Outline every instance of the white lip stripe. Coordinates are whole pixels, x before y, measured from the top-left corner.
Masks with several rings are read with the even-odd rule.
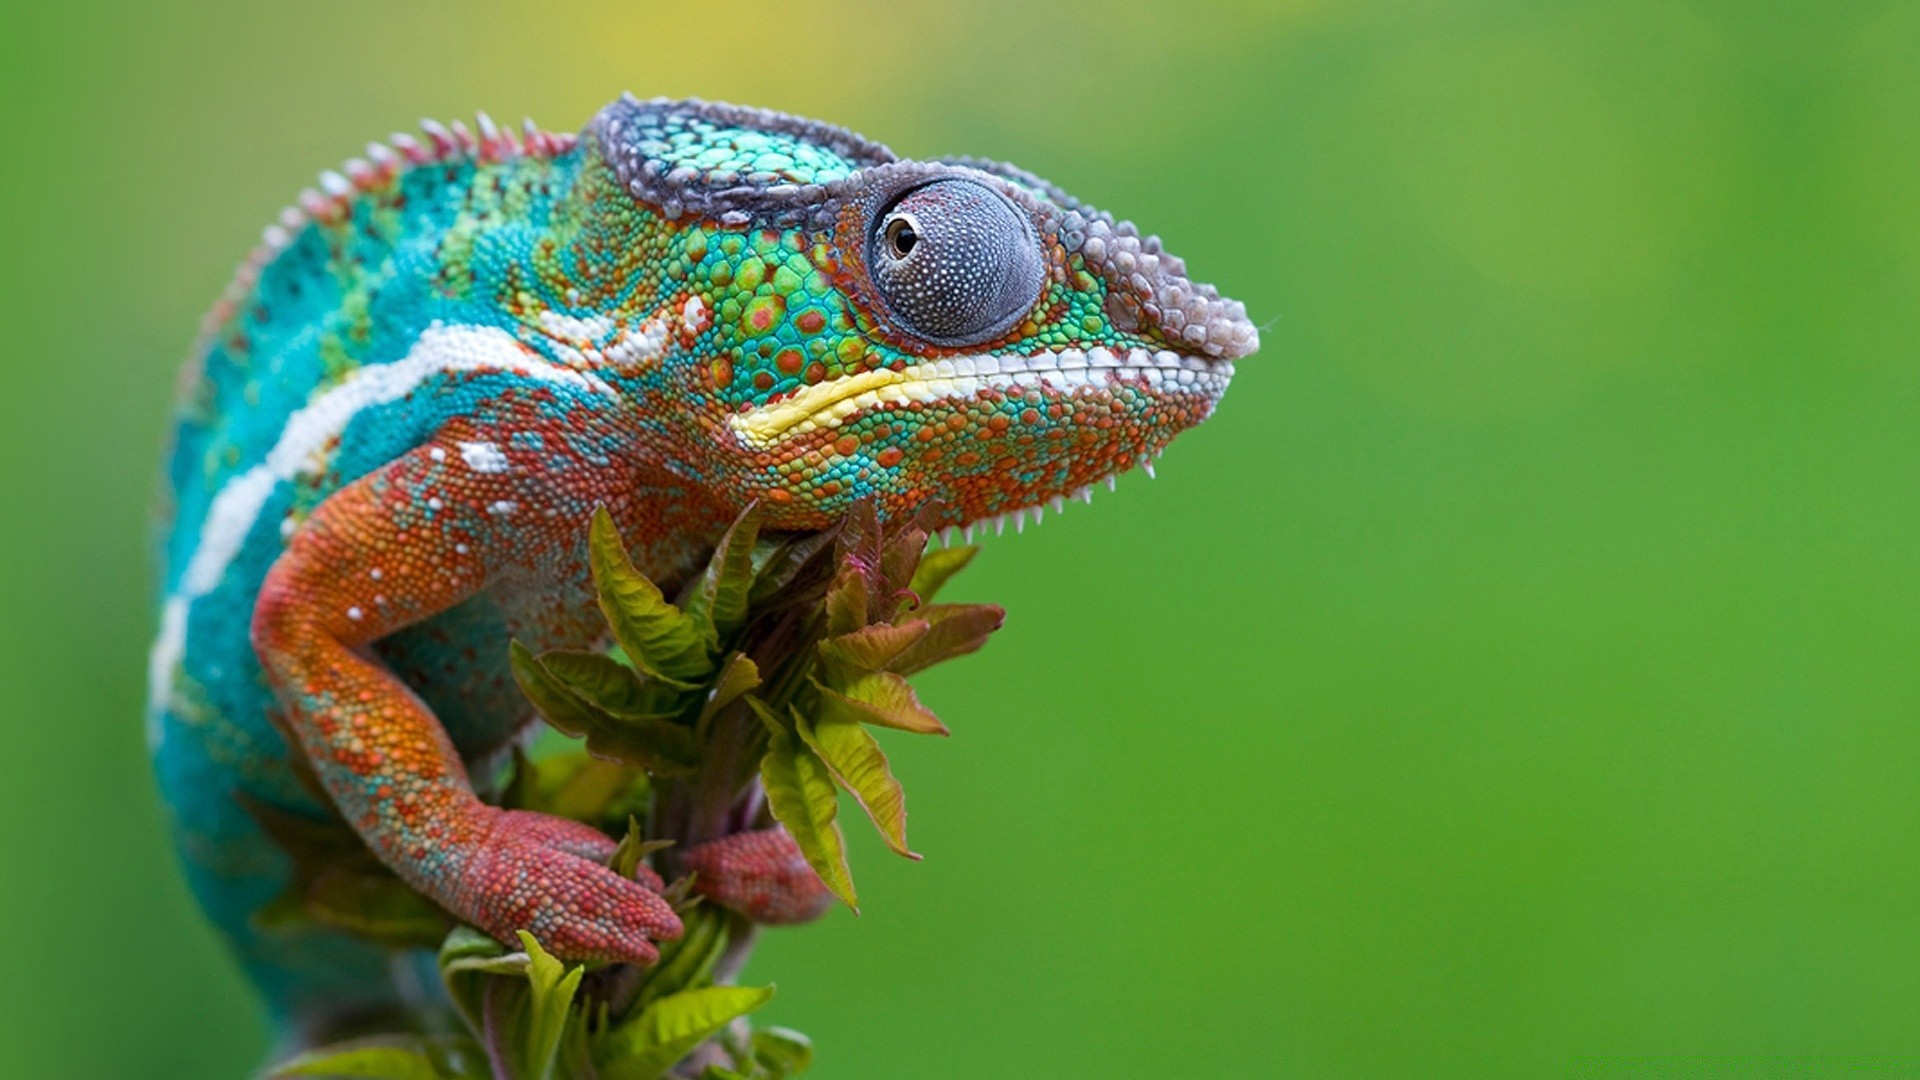
[[[172,674],[184,653],[188,610],[193,602],[217,588],[277,485],[296,476],[365,409],[400,400],[429,379],[446,373],[497,371],[610,395],[616,392],[598,377],[554,364],[531,353],[511,335],[498,328],[434,323],[423,331],[405,356],[394,362],[364,366],[290,416],[278,440],[263,462],[228,481],[215,496],[203,521],[198,544],[174,594],[166,602],[149,664],[149,742],[157,744],[157,721],[171,693]]]
[[[1090,352],[1071,350],[1028,357],[985,355],[956,357],[919,364],[897,372],[881,369],[809,386],[777,402],[729,417],[729,424],[743,444],[760,451],[822,427],[834,428],[856,413],[882,406],[968,397],[985,387],[1008,390],[1048,385],[1066,391],[1105,386],[1116,378],[1144,378],[1157,389],[1220,396],[1234,372],[1232,363],[1179,356],[1171,351],[1136,349],[1117,354],[1101,347]]]

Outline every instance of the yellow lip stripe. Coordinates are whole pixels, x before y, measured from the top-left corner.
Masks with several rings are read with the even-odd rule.
[[[776,443],[793,427],[840,402],[856,397],[863,393],[911,379],[911,373],[877,369],[808,386],[780,401],[730,418],[731,426],[744,441],[757,448],[764,449]]]

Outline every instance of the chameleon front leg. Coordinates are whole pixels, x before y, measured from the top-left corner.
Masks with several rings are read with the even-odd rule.
[[[569,820],[488,806],[476,796],[448,734],[415,693],[369,652],[371,642],[465,601],[505,573],[557,572],[575,560],[588,507],[620,497],[608,469],[555,473],[536,460],[511,461],[491,442],[475,467],[459,467],[476,443],[451,431],[334,493],[302,524],[270,571],[255,608],[254,646],[297,740],[343,815],[382,860],[413,886],[461,918],[510,943],[516,930],[531,930],[551,952],[570,958],[652,963],[658,956],[653,942],[679,936],[682,924],[661,896],[601,865],[615,844],[596,830]]]

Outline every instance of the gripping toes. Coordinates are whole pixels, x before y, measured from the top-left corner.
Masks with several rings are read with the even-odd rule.
[[[598,831],[571,821],[522,811],[501,811],[491,831],[466,866],[459,891],[465,910],[459,912],[496,937],[511,943],[515,932],[526,928],[551,952],[564,958],[650,964],[659,958],[654,942],[679,937],[683,926],[667,902],[641,882],[623,879],[601,864],[616,846]]]
[[[833,897],[806,861],[795,842],[783,829],[774,828],[755,832],[737,834],[694,847],[683,856],[683,866],[695,874],[694,891],[720,905],[739,912],[762,924],[783,925],[807,922],[823,914]]]

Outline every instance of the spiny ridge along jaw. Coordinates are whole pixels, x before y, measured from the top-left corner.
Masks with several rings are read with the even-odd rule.
[[[1028,523],[1040,524],[1049,508],[1055,515],[1064,513],[1068,501],[1073,500],[1091,504],[1094,485],[1090,484],[1075,489],[1065,495],[1055,495],[1044,501],[964,523],[940,528],[935,534],[939,542],[949,547],[962,543],[973,543],[977,533],[983,537],[989,530],[996,536],[1004,533],[1010,522],[1017,533],[1023,532]],[[1150,456],[1142,456],[1136,464],[1152,479],[1155,474],[1153,462],[1163,451],[1156,451]],[[1109,491],[1116,490],[1118,473],[1111,473],[1102,479]]]
[[[1144,348],[1114,350],[1099,346],[1090,350],[1069,349],[1026,356],[986,354],[935,359],[897,371],[884,367],[807,386],[788,396],[728,418],[732,429],[745,445],[760,451],[823,427],[830,428],[859,413],[883,406],[954,399],[971,395],[983,388],[1028,388],[1042,385],[1066,391],[1106,385],[1108,373],[1146,378],[1154,388],[1219,398],[1233,374],[1233,363]]]

